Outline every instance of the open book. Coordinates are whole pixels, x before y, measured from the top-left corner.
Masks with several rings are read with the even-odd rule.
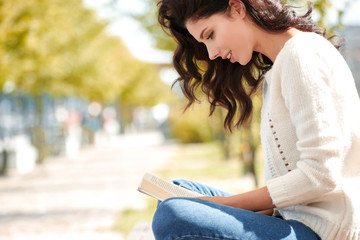
[[[138,188],[138,191],[148,195],[162,201],[168,198],[175,197],[197,197],[204,196],[201,194],[187,189],[166,181],[155,176],[149,173],[146,173],[143,177],[143,178]]]

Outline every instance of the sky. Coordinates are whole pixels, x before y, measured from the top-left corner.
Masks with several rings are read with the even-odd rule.
[[[115,0],[83,0],[85,5],[90,8],[97,10],[100,18],[111,19],[110,24],[108,29],[110,33],[120,37],[127,46],[132,54],[137,58],[145,62],[158,63],[171,63],[172,53],[158,50],[154,48],[154,42],[149,34],[142,30],[140,24],[131,18],[129,15],[140,13],[146,9],[146,5],[144,4],[144,0],[117,0],[117,4],[111,9],[105,6],[110,2]],[[344,25],[360,25],[360,0],[349,0],[352,2],[351,6],[346,13],[343,19]],[[345,0],[332,0],[335,8],[340,9],[344,9]],[[330,11],[328,14],[328,19],[329,23],[335,22],[336,16],[336,11]]]

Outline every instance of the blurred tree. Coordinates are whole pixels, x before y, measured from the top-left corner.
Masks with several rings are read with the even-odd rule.
[[[132,57],[118,38],[109,36],[105,31],[106,22],[100,22],[93,12],[83,7],[81,0],[70,0],[66,2],[55,0],[46,1],[38,0],[30,0],[25,2],[21,0],[3,1],[0,10],[0,17],[1,21],[0,28],[0,51],[2,55],[0,67],[1,73],[0,84],[1,88],[7,80],[14,82],[17,90],[31,93],[35,95],[40,95],[45,92],[61,96],[76,95],[90,99],[98,99],[111,101],[116,99],[133,83],[140,85],[148,85],[147,91],[152,90],[159,92],[153,86],[156,81],[161,88],[161,82],[157,79],[157,67],[143,63]],[[156,102],[160,98],[159,94],[152,94],[152,101]],[[149,99],[143,99],[143,104],[149,104]],[[148,76],[152,77],[154,82],[148,81]],[[131,100],[132,96],[127,95],[127,99]],[[138,95],[133,98],[138,100]]]
[[[84,7],[82,0],[69,0],[65,1],[57,0],[13,0],[9,1],[0,1],[0,89],[7,89],[8,93],[14,91],[27,93],[37,97],[37,126],[35,130],[35,143],[39,145],[40,161],[45,157],[47,151],[41,148],[45,143],[41,117],[43,101],[41,96],[46,93],[55,96],[77,96],[90,101],[95,100],[106,102],[120,101],[124,104],[154,105],[167,100],[170,94],[165,84],[159,79],[157,66],[144,63],[132,57],[119,39],[106,32],[107,22],[99,20],[92,11]]]

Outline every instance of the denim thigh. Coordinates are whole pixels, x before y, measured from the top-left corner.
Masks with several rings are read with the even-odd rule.
[[[182,239],[186,240],[195,239],[234,239],[238,240],[242,239],[249,240],[318,240],[320,239],[310,228],[299,222],[261,214],[237,208],[226,206],[208,201],[194,198],[171,198],[160,202],[154,216],[152,225],[155,238],[159,240]],[[229,196],[232,194],[198,183],[185,180],[175,180],[174,183],[189,189],[211,196]]]

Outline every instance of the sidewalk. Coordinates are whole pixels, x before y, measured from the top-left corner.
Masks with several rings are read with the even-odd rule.
[[[178,147],[174,144],[163,145],[158,133],[143,134],[120,136],[110,140],[106,139],[99,145],[83,149],[75,158],[59,157],[47,160],[46,164],[37,168],[35,172],[25,176],[13,176],[5,178],[0,178],[0,240],[90,240],[94,239],[109,240],[120,240],[124,238],[120,233],[111,231],[116,215],[121,210],[129,208],[142,208],[145,204],[145,197],[136,191],[138,185],[144,172],[160,169],[163,165],[177,153]]]

